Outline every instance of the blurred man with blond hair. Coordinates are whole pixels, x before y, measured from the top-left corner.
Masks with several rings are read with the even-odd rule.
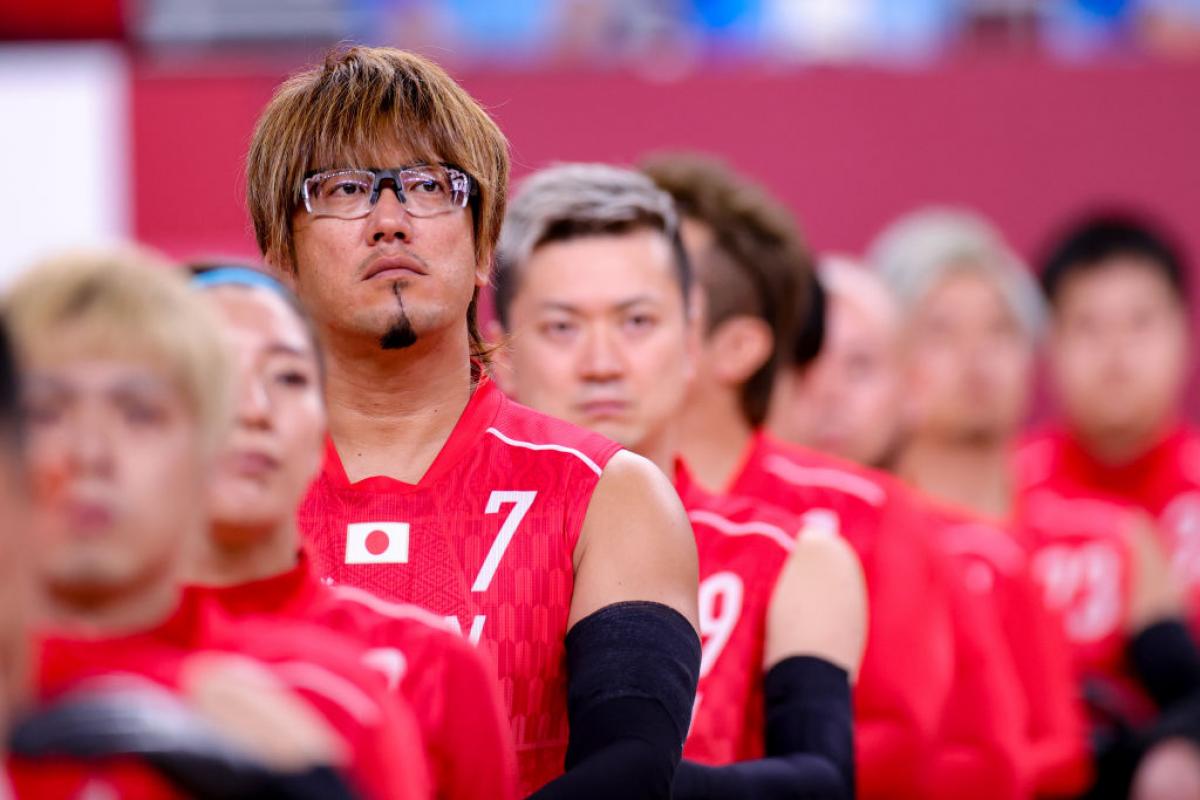
[[[157,686],[212,720],[247,751],[297,772],[330,765],[346,770],[356,792],[372,798],[424,798],[428,790],[424,753],[408,708],[387,696],[378,680],[359,664],[352,641],[274,619],[233,624],[208,603],[183,591],[183,577],[207,529],[208,491],[214,461],[230,425],[231,362],[213,316],[173,267],[138,252],[77,253],[30,269],[5,298],[27,379],[23,398],[29,421],[28,452],[36,499],[34,570],[44,615],[38,637],[37,689],[41,699],[57,699],[96,684]],[[163,757],[177,743],[149,738],[140,744]],[[192,763],[191,778],[212,781],[202,764]]]

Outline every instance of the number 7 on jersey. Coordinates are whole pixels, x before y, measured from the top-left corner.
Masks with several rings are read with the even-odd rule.
[[[494,491],[490,494],[485,510],[485,514],[498,514],[505,505],[512,506],[496,537],[491,546],[471,589],[472,592],[483,592],[487,590],[505,553],[509,546],[521,522],[531,507],[537,495],[537,491]]]

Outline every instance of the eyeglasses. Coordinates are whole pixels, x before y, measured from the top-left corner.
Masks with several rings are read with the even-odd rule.
[[[323,171],[305,178],[302,189],[305,207],[310,214],[345,219],[356,219],[369,215],[377,202],[387,181],[408,213],[415,217],[433,217],[466,207],[470,197],[476,190],[475,182],[468,174],[456,168],[444,165],[416,165],[391,169],[342,169]]]

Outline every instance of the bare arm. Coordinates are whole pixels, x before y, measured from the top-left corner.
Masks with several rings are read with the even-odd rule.
[[[661,603],[675,609],[697,627],[698,565],[694,539],[685,511],[672,485],[652,462],[623,450],[610,460],[593,494],[575,552],[575,583],[568,625],[572,627],[580,620],[603,607],[625,601],[647,601]]]
[[[723,800],[734,797],[753,797],[771,800],[801,796],[854,797],[854,756],[850,684],[859,667],[865,645],[867,614],[865,579],[857,556],[845,541],[833,534],[809,532],[802,533],[777,579],[768,610],[764,662],[764,758],[716,767],[683,762],[676,775],[673,795],[680,800]]]
[[[586,800],[614,797],[644,800],[669,799],[694,699],[700,660],[700,643],[697,626],[698,567],[694,537],[676,492],[659,469],[642,457],[621,451],[610,460],[594,492],[575,553],[575,582],[566,641],[569,732],[565,774],[535,793],[536,800]]]
[[[833,534],[801,535],[778,578],[768,611],[766,643],[764,650],[764,668],[768,670],[783,659],[794,656],[811,656],[824,659],[845,670],[853,679],[857,675],[865,645],[868,613],[865,580],[857,555],[844,540]]]

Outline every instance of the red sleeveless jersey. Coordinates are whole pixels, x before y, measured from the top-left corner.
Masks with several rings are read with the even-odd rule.
[[[300,508],[299,519],[317,576],[365,590],[387,600],[414,603],[446,617],[494,659],[517,750],[520,792],[527,795],[562,773],[568,733],[564,642],[574,582],[573,555],[592,494],[605,465],[621,447],[610,440],[513,403],[484,377],[432,466],[416,485],[378,476],[350,483],[331,442],[324,468]]]
[[[726,493],[754,498],[798,516],[815,513],[835,522],[839,532],[855,548],[863,567],[868,589],[869,623],[866,649],[854,693],[856,763],[859,795],[864,798],[925,798],[925,773],[954,678],[954,636],[943,568],[924,538],[911,532],[923,530],[914,504],[908,503],[885,476],[829,457],[786,445],[763,433],[757,433],[743,458],[741,470],[734,476]]]
[[[389,689],[398,693],[409,703],[420,726],[430,763],[435,795],[442,800],[465,800],[484,796],[505,800],[516,797],[516,764],[507,717],[500,699],[492,665],[458,633],[448,629],[446,620],[416,606],[388,602],[355,587],[326,585],[313,577],[307,558],[303,554],[295,568],[272,577],[231,586],[197,589],[237,619],[283,616],[327,627],[364,646],[363,664],[381,673]]]
[[[1022,485],[1032,488],[1064,481],[1106,499],[1126,502],[1145,511],[1155,519],[1176,576],[1187,593],[1190,626],[1194,634],[1200,635],[1200,432],[1190,426],[1179,425],[1146,453],[1130,462],[1118,465],[1104,464],[1089,454],[1073,435],[1061,429],[1045,431],[1028,439],[1018,453],[1018,472]]]
[[[83,639],[47,633],[37,639],[36,692],[41,701],[51,701],[67,692],[116,677],[153,682],[170,690],[184,692],[192,660],[213,652],[240,655],[266,669],[311,706],[340,737],[351,755],[348,776],[362,796],[378,800],[423,799],[431,796],[427,766],[419,729],[406,703],[387,694],[379,677],[361,665],[361,648],[351,640],[319,627],[282,619],[233,620],[214,603],[197,592],[186,592],[178,609],[167,620],[151,629],[116,637]]]
[[[1018,515],[1022,532],[1033,549],[1032,568],[1047,606],[1061,613],[1065,632],[1071,646],[1077,677],[1089,687],[1089,696],[1102,705],[1091,709],[1097,725],[1116,716],[1135,725],[1150,721],[1155,707],[1134,676],[1125,655],[1128,638],[1125,625],[1131,610],[1135,563],[1130,535],[1133,519],[1129,508],[1069,488],[1060,480],[1056,489],[1048,483],[1038,488],[1027,487],[1020,497]]]
[[[931,505],[930,515],[935,522],[938,541],[957,565],[965,588],[993,612],[1003,635],[1004,651],[996,656],[1008,660],[1019,683],[1025,718],[1021,744],[1023,769],[1037,794],[1070,795],[1084,790],[1090,777],[1084,715],[1073,673],[1070,649],[1066,641],[1059,612],[1047,606],[1032,574],[1027,538],[1017,524],[998,524],[968,513]]]
[[[694,483],[682,464],[677,466],[675,483],[694,531],[699,560],[699,623],[702,645],[700,679],[684,756],[700,763],[717,766],[764,757],[763,667],[767,613],[773,591],[801,523],[793,516],[750,498],[712,496]]]

